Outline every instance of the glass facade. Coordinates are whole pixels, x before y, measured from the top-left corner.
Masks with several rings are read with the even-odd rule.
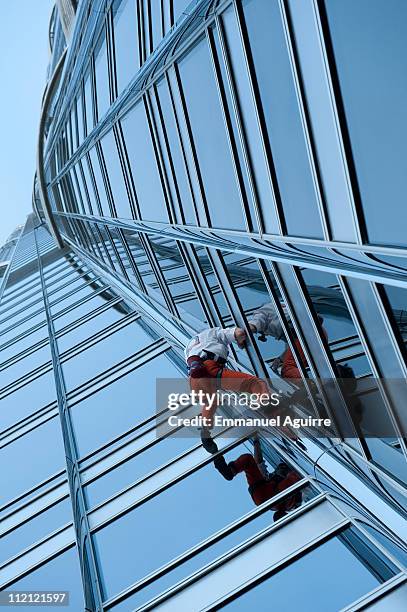
[[[264,610],[405,609],[407,576],[406,553],[407,248],[403,221],[403,116],[404,3],[397,0],[317,0],[201,0],[197,1],[65,0],[76,12],[66,39],[58,7],[51,16],[54,38],[40,128],[41,148],[33,199],[35,210],[0,249],[0,589],[5,590],[69,590],[71,610]],[[264,303],[273,305],[285,336],[262,343],[252,336],[246,350],[231,352],[230,367],[269,378],[288,396],[297,390],[272,363],[290,346],[299,382],[309,385],[339,376],[341,367],[351,367],[356,381],[351,402],[340,389],[317,396],[316,410],[328,412],[336,427],[334,439],[309,435],[301,441],[263,429],[258,436],[269,471],[284,461],[296,476],[292,489],[255,507],[243,476],[224,481],[196,435],[159,435],[159,421],[169,415],[166,406],[157,405],[156,379],[186,378],[183,350],[191,336],[209,326],[242,326]],[[253,452],[253,439],[236,427],[217,443],[229,462]],[[276,506],[295,498],[287,515],[278,516]],[[310,403],[299,401],[298,414],[309,413]]]

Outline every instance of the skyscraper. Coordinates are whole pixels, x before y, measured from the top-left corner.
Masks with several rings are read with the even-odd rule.
[[[1,248],[0,339],[0,456],[2,480],[0,585],[7,591],[68,591],[72,610],[250,610],[404,610],[407,601],[405,532],[406,458],[406,246],[402,198],[405,188],[405,43],[402,30],[407,8],[402,0],[224,0],[152,0],[59,0],[50,20],[50,63],[40,122],[32,214]],[[319,390],[321,403],[336,427],[334,438],[310,433],[299,443],[282,432],[260,431],[261,450],[271,470],[283,460],[299,477],[290,490],[255,507],[242,476],[224,481],[196,436],[157,435],[158,424],[170,411],[156,399],[156,380],[186,377],[183,350],[191,336],[209,326],[242,326],[265,303],[273,304],[303,383],[313,386],[321,380],[335,380],[340,365],[347,364],[356,376],[357,412],[339,385]],[[297,388],[270,365],[287,348],[284,340],[251,338],[246,351],[232,351],[231,367],[267,378],[287,397]],[[237,428],[217,441],[227,460],[252,451],[252,436]],[[280,519],[269,512],[290,495],[300,500]]]

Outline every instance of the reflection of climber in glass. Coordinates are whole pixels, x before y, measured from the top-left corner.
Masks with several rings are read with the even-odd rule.
[[[272,304],[266,303],[256,310],[249,320],[249,325],[252,332],[259,334],[258,339],[261,341],[266,341],[266,336],[271,336],[278,340],[286,341],[284,333],[278,316]],[[296,379],[300,379],[301,375],[293,354],[288,344],[282,354],[274,359],[271,365],[272,369],[277,372],[281,369],[280,373],[283,378]],[[308,366],[307,361],[300,342],[296,336],[289,318],[286,313],[287,324],[291,329],[292,333],[295,337],[294,342],[298,353],[304,366]],[[323,318],[318,314],[318,318],[322,326]],[[322,327],[325,337],[327,337],[326,330]]]
[[[281,462],[272,473],[269,473],[263,457],[260,442],[257,437],[254,440],[254,456],[248,452],[241,455],[236,459],[227,463],[223,455],[217,456],[213,459],[215,467],[226,480],[230,481],[240,473],[244,472],[248,485],[248,490],[255,504],[259,505],[281,492],[300,480],[300,476],[285,463]],[[269,508],[274,511],[274,519],[275,521],[287,514],[287,512],[299,506],[302,500],[302,495],[300,491],[296,491],[291,495]]]

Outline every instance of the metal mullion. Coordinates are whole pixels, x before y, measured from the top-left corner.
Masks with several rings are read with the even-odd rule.
[[[128,258],[130,265],[138,283],[141,290],[145,293],[147,293],[146,287],[143,279],[134,260],[131,250],[128,245],[126,237],[122,229],[117,228],[124,248]]]
[[[164,276],[158,263],[154,252],[154,248],[151,246],[150,241],[147,234],[145,235],[140,235],[140,240],[146,256],[151,267],[152,271],[163,294],[166,303],[171,313],[178,317],[178,312],[175,303],[169,290]]]
[[[314,185],[319,215],[325,239],[330,240],[332,235],[326,203],[324,201],[324,195],[323,184],[317,162],[316,150],[311,128],[305,93],[299,66],[298,56],[295,44],[295,38],[293,34],[288,11],[286,8],[286,0],[278,0],[279,4],[279,8],[287,49],[287,54],[289,59],[302,127],[307,150],[309,163]]]
[[[95,148],[98,161],[99,159],[96,144],[98,143],[92,143],[92,144],[88,151],[84,155],[82,159],[85,158],[85,163],[87,163],[91,182],[91,186],[94,192],[97,209],[98,209],[97,214],[103,218],[104,214],[102,207],[96,180],[90,155],[90,149]],[[103,180],[103,171],[101,168],[102,178]],[[108,201],[110,197],[107,195]]]
[[[102,598],[97,566],[86,513],[86,506],[83,489],[82,489],[78,464],[78,456],[71,415],[67,406],[66,389],[53,322],[51,311],[43,275],[42,263],[36,235],[35,236],[38,261],[48,327],[53,368],[57,393],[58,407],[67,465],[66,464],[72,505],[76,539],[79,553],[79,558],[82,571],[82,578],[84,590],[85,606],[91,609],[102,610]],[[91,576],[91,581],[87,581],[87,576]]]
[[[85,222],[88,226],[89,230],[93,235],[98,237],[100,239],[96,239],[95,245],[100,252],[102,260],[104,260],[102,253],[103,251],[107,260],[108,265],[110,265],[117,273],[116,267],[108,250],[105,241],[103,233],[99,230],[99,225],[87,221]]]
[[[230,153],[230,157],[233,168],[237,188],[246,230],[249,232],[253,230],[251,220],[249,204],[245,188],[242,169],[240,166],[240,162],[237,149],[238,145],[234,136],[227,98],[224,89],[228,85],[223,83],[222,75],[219,62],[223,60],[218,57],[216,47],[213,38],[213,34],[210,28],[205,31],[208,50],[212,67],[215,84],[218,94],[220,109],[225,127],[226,136]],[[215,20],[217,25],[219,30],[218,20]]]
[[[108,225],[106,225],[104,229],[106,232],[109,238],[113,253],[115,254],[118,263],[122,273],[126,280],[130,282],[130,278],[129,277],[125,266],[122,260],[122,258],[118,250],[114,240],[111,233]]]
[[[221,321],[220,315],[215,309],[216,315],[215,318],[208,306],[212,301],[212,294],[207,285],[203,281],[204,277],[196,259],[196,255],[193,251],[188,243],[177,243],[177,244],[181,257],[186,268],[195,291],[196,296],[205,316],[208,321],[209,326],[217,326]]]
[[[187,105],[183,91],[181,78],[180,77],[178,66],[175,64],[172,72],[174,84],[177,90],[176,94],[179,102],[178,107],[182,114],[182,121],[184,125],[182,130],[185,134],[190,155],[187,158],[188,167],[190,167],[189,159],[192,160],[192,168],[194,175],[194,182],[197,188],[197,192],[199,196],[200,202],[196,209],[198,225],[201,225],[201,221],[203,217],[204,227],[210,227],[210,216],[208,204],[206,198],[204,186],[204,182],[199,165],[197,154],[187,109]]]
[[[29,303],[25,305],[25,307],[20,309],[13,313],[11,317],[9,316],[0,320],[0,325],[9,320],[14,318],[25,311],[30,307],[42,302],[42,300],[40,296],[39,298],[34,300],[34,301]],[[34,311],[30,316],[34,316],[37,312],[38,311]]]
[[[243,171],[246,172],[250,189],[250,193],[258,227],[261,238],[264,228],[264,222],[262,216],[261,207],[259,204],[259,197],[256,185],[256,180],[253,171],[251,159],[243,122],[237,92],[237,88],[233,79],[233,74],[229,57],[222,24],[218,14],[214,17],[222,55],[222,59],[225,69],[227,80],[225,87],[229,88],[234,116],[236,123],[236,127],[239,138],[239,144],[236,146],[240,146],[245,166]],[[241,189],[245,190],[244,183]],[[248,214],[250,217],[250,209]]]
[[[75,226],[77,230],[82,237],[83,246],[92,253],[93,252],[96,257],[100,257],[102,261],[104,261],[99,246],[95,242],[93,234],[89,227],[89,223],[87,220],[79,219],[75,219]]]
[[[250,91],[253,102],[253,109],[256,123],[258,127],[258,136],[262,152],[265,159],[265,166],[269,182],[273,196],[273,206],[278,228],[282,234],[286,234],[286,226],[282,201],[275,168],[273,155],[266,137],[267,132],[260,95],[258,88],[253,59],[251,55],[248,32],[246,30],[242,6],[236,2],[232,2],[241,44],[241,48],[245,63]],[[262,235],[264,229],[264,225],[260,223],[259,227]],[[263,219],[262,214],[260,214],[261,222]]]
[[[182,132],[174,98],[173,86],[171,84],[168,71],[163,76],[167,87],[170,100],[172,113],[174,117],[174,124],[180,151],[187,181],[189,193],[191,197],[192,206],[195,216],[196,223],[199,225],[199,216],[195,193],[192,181],[187,155],[185,149]],[[185,221],[185,217],[182,205],[180,205],[179,208],[181,215],[181,219],[184,224]],[[174,183],[178,192],[179,192],[175,171],[173,169]],[[157,97],[160,111],[161,113],[161,104],[158,94]],[[165,126],[165,123],[162,118],[163,130]],[[171,158],[171,164],[173,164],[172,157]],[[179,202],[181,202],[181,198],[179,196]],[[170,151],[169,144],[168,147]]]
[[[1,537],[5,536],[24,525],[37,516],[47,511],[51,508],[65,499],[69,497],[68,487],[66,488],[66,492],[56,498],[50,500],[45,506],[37,508],[32,508],[31,513],[26,513],[26,516],[24,516],[12,524],[5,527],[1,532]],[[27,504],[23,505],[11,512],[6,516],[2,518],[2,525],[11,517],[15,518],[16,514],[24,514],[23,510],[29,508],[29,506],[35,506],[38,501],[43,497],[47,497],[55,490],[64,486],[67,483],[66,480],[54,485],[45,492],[35,498],[32,498]]]
[[[26,490],[22,493],[18,495],[14,498],[8,501],[0,507],[0,513],[2,513],[8,508],[25,499],[30,495],[41,489],[41,488],[50,483],[54,480],[60,477],[65,475],[65,469],[62,469]],[[33,499],[28,499],[19,507],[19,511],[23,507],[29,506]],[[40,492],[39,497],[43,496],[45,492]],[[9,513],[14,514],[15,510]],[[59,486],[59,482],[58,484],[54,486]],[[9,516],[8,514],[5,518]],[[2,520],[4,520],[3,516]]]
[[[119,161],[122,171],[124,181],[129,203],[130,212],[135,219],[141,219],[141,214],[134,181],[132,175],[130,162],[128,156],[124,135],[120,121],[117,121],[112,128],[115,141],[118,153]]]
[[[342,162],[348,188],[349,200],[356,233],[356,239],[358,243],[368,242],[367,229],[363,210],[362,201],[353,153],[351,145],[349,130],[340,85],[329,25],[325,7],[320,0],[312,0],[314,18],[318,30],[321,54],[323,54],[326,80],[329,88],[332,110],[335,119],[336,135],[340,144]]]
[[[165,201],[167,215],[171,223],[177,220],[170,186],[164,157],[164,153],[161,146],[160,137],[158,133],[160,128],[162,132],[162,125],[158,126],[157,117],[157,106],[154,99],[154,88],[147,90],[143,99],[146,113],[148,128],[150,132],[155,156],[160,178]]]
[[[8,384],[0,390],[0,399],[3,399],[12,393],[27,385],[48,372],[52,370],[52,364],[51,359],[36,368]]]
[[[47,542],[60,533],[66,530],[73,525],[72,521],[64,524],[53,531],[54,532],[49,533],[17,553],[0,564],[0,572],[4,570],[9,565],[16,562],[19,559],[23,557],[27,554],[33,551],[37,548],[43,544]],[[33,571],[33,568],[30,568],[30,571]],[[34,568],[36,567],[34,564]]]
[[[99,163],[102,176],[103,183],[106,193],[108,205],[110,212],[110,216],[114,217],[115,215],[114,199],[111,187],[106,164],[104,157],[103,151],[101,146],[101,142],[99,139],[94,146],[96,151],[96,155]],[[105,216],[103,213],[101,216]]]

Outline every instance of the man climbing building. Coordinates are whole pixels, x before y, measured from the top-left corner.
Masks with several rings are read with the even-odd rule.
[[[225,367],[229,352],[230,343],[236,343],[239,348],[244,348],[247,337],[246,331],[238,327],[226,328],[214,327],[203,331],[191,339],[185,350],[185,357],[187,362],[191,391],[202,391],[207,394],[214,394],[220,388],[238,393],[268,394],[269,390],[267,384],[255,376],[242,372],[229,369]],[[216,402],[211,406],[203,405],[201,414],[205,419],[205,426],[201,432],[203,446],[209,452],[214,453],[213,447],[214,443],[210,436],[209,432],[213,425],[213,417],[218,406]]]
[[[285,463],[281,461],[272,473],[269,473],[263,457],[260,442],[257,435],[254,440],[254,456],[249,453],[242,454],[237,459],[227,463],[223,455],[216,456],[213,461],[216,468],[226,480],[231,481],[238,474],[244,472],[248,483],[248,490],[255,504],[259,505],[281,492],[300,480],[300,476]],[[275,512],[273,517],[275,521],[284,516],[288,511],[300,506],[302,499],[301,491],[297,491],[285,499],[277,503],[269,508]]]

